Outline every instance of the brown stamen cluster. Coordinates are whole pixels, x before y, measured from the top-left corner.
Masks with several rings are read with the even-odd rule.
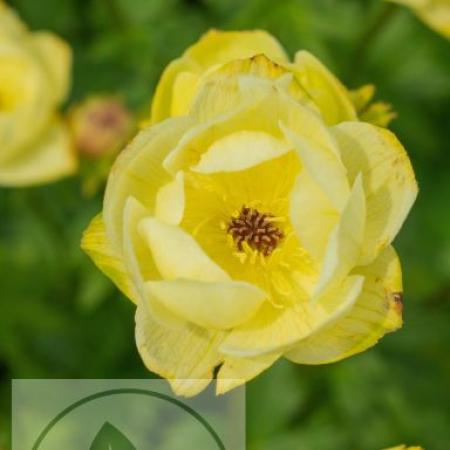
[[[265,256],[269,256],[275,249],[280,242],[284,237],[283,231],[276,227],[273,220],[274,216],[268,213],[261,213],[256,209],[243,206],[239,216],[231,219],[226,230],[233,238],[239,251],[243,251],[243,243],[245,242],[253,249],[261,253]]]

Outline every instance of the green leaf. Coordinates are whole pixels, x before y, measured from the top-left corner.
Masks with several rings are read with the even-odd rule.
[[[94,439],[90,447],[90,450],[136,450],[136,448],[124,434],[115,427],[106,421]]]

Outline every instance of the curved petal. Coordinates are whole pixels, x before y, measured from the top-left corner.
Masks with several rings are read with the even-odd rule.
[[[224,361],[217,374],[216,394],[219,395],[224,394],[233,389],[249,381],[271,366],[280,358],[281,354],[279,353],[273,353],[252,358],[235,358],[227,356]]]
[[[361,254],[361,247],[363,242],[366,216],[365,200],[361,176],[358,176],[354,183],[353,188],[347,203],[341,215],[340,220],[332,232],[328,242],[324,258],[318,283],[313,294],[313,300],[316,301],[328,289],[331,284],[339,284],[357,264]]]
[[[191,118],[174,118],[149,127],[138,134],[125,150],[120,153],[111,170],[105,194],[104,207],[104,218],[107,225],[107,233],[111,243],[120,252],[122,251],[123,227],[123,209],[127,198],[131,196],[135,198],[154,216],[156,196],[159,189],[174,178],[162,168],[162,161],[177,143],[181,136],[192,124]]]
[[[300,240],[301,244],[314,258],[318,262],[322,261],[331,232],[339,220],[339,214],[323,191],[319,185],[306,170],[302,170],[297,178],[290,196],[290,220]]]
[[[138,225],[140,221],[149,216],[148,210],[134,198],[130,197],[127,201],[124,209],[123,220],[124,220],[123,257],[124,265],[127,270],[134,289],[138,295],[136,299],[136,303],[145,305],[152,316],[156,321],[171,327],[178,327],[184,324],[185,321],[170,311],[155,299],[150,296],[145,286],[145,281],[161,279],[152,257],[150,250],[138,232]]]
[[[187,57],[183,57],[171,62],[164,71],[158,84],[152,101],[151,112],[151,122],[156,123],[173,116],[172,115],[174,100],[174,87],[177,77],[182,73],[189,73],[196,70],[196,64]]]
[[[51,182],[72,174],[77,170],[77,161],[72,146],[68,131],[64,125],[57,119],[41,137],[31,144],[19,155],[7,161],[0,164],[0,185],[9,186],[20,186],[47,183]]]
[[[224,137],[214,142],[201,157],[197,165],[192,168],[193,171],[204,173],[226,172],[241,171],[271,159],[281,156],[290,150],[289,144],[270,135],[261,131],[240,131]]]
[[[185,206],[184,185],[184,174],[180,170],[172,181],[161,187],[157,193],[155,209],[155,216],[159,219],[171,225],[177,225],[182,221]]]
[[[356,300],[361,290],[364,278],[360,276],[353,276],[347,278],[340,286],[332,289],[315,304],[308,301],[302,301],[295,305],[281,309],[275,307],[268,302],[264,303],[255,316],[249,322],[238,327],[231,331],[220,347],[220,351],[227,355],[238,357],[253,357],[282,351],[308,336],[317,332],[328,324],[333,323],[348,312]]]
[[[52,33],[44,32],[40,32],[32,34],[32,44],[37,51],[39,56],[42,60],[52,80],[52,88],[57,100],[60,101],[64,100],[68,92],[70,86],[71,76],[72,54],[69,45],[64,41]]]
[[[120,257],[115,252],[113,248],[109,245],[106,234],[104,222],[101,214],[98,214],[91,222],[83,234],[81,245],[82,250],[86,252],[100,270],[115,283],[118,288],[130,299],[136,303],[137,301],[137,294]]]
[[[146,287],[151,296],[153,296],[171,312],[199,326],[211,329],[228,330],[248,320],[255,314],[267,296],[262,290],[248,283],[236,281],[232,281],[217,283],[186,280],[175,280],[171,281],[154,281],[146,283]]]
[[[210,30],[202,36],[200,40],[186,51],[185,55],[191,58],[197,63],[205,68],[207,68],[217,64],[221,64],[238,59],[245,59],[262,53],[273,60],[283,62],[288,60],[287,56],[284,50],[276,39],[268,33],[262,30],[240,31],[230,31]]]
[[[212,332],[198,327],[192,324],[187,324],[179,329],[171,329],[155,321],[143,306],[139,305],[136,312],[136,341],[138,350],[147,368],[168,380],[173,390],[177,395],[188,396],[193,396],[205,389],[212,379],[214,369],[224,360],[217,350],[219,345],[223,338],[223,332]]]
[[[182,278],[190,280],[216,282],[230,281],[229,275],[208,257],[194,238],[179,227],[167,224],[155,218],[150,218],[142,220],[139,227],[141,234],[151,249],[156,266],[164,279],[171,280]]]
[[[299,154],[305,169],[323,190],[337,210],[341,211],[345,204],[349,196],[350,192],[346,170],[340,159],[341,158],[328,148],[319,145],[310,138],[301,135],[289,129],[284,124],[280,124],[287,139],[292,143]]]
[[[287,56],[277,40],[264,31],[257,30],[253,31],[225,31],[211,30],[202,36],[200,40],[186,50],[182,57],[172,62],[164,72],[157,87],[152,105],[152,123],[156,122],[172,116],[186,114],[195,95],[199,79],[207,70],[232,61],[252,57],[259,54],[263,54],[277,61],[287,61]]]
[[[297,78],[302,86],[319,108],[325,121],[329,126],[343,121],[356,120],[356,112],[347,90],[341,83],[320,61],[307,51],[299,51],[295,56],[295,60],[293,67]]]
[[[366,280],[360,295],[350,312],[340,320],[316,334],[301,341],[286,354],[288,358],[297,363],[312,364],[323,364],[337,361],[363,351],[376,344],[379,339],[387,333],[398,329],[402,323],[402,288],[400,263],[396,254],[392,247],[387,247],[371,265],[358,269],[357,272],[363,275]]]
[[[358,174],[362,173],[366,201],[367,217],[364,243],[360,263],[366,264],[372,261],[380,251],[392,242],[402,225],[417,196],[418,189],[413,170],[407,154],[403,147],[391,131],[365,123],[357,122],[348,122],[333,127],[332,131],[337,141],[342,157],[343,162],[347,169],[350,181],[354,180]]]

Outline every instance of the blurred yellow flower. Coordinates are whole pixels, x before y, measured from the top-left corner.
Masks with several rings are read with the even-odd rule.
[[[450,0],[389,0],[391,1],[411,8],[414,13],[430,27],[447,38],[450,38]]]
[[[136,331],[138,350],[149,369],[169,379],[175,392],[184,395],[196,395],[216,374],[218,394],[224,392],[258,375],[282,356],[301,364],[325,364],[343,359],[374,345],[384,334],[402,326],[402,288],[400,262],[391,244],[417,196],[417,185],[408,156],[396,137],[388,130],[357,120],[351,100],[336,81],[312,55],[302,52],[297,57],[297,64],[306,67],[303,79],[262,54],[215,67],[199,80],[194,99],[189,98],[188,111],[182,116],[166,119],[141,131],[116,162],[109,177],[102,214],[96,217],[86,231],[81,245],[99,267],[137,304]],[[254,43],[279,51],[275,40],[262,32],[242,34],[242,49],[251,35]],[[219,34],[215,31],[215,55],[221,55]]]
[[[349,92],[341,82],[320,62],[306,51],[298,51],[292,64],[284,50],[276,39],[264,31],[226,32],[212,30],[207,33],[196,43],[186,50],[182,57],[175,60],[166,68],[157,87],[152,105],[151,122],[155,123],[166,118],[187,114],[198,88],[209,74],[220,66],[233,60],[252,57],[259,54],[263,54],[281,66],[295,77],[305,97],[309,99],[323,116],[327,124],[331,125],[347,120],[356,120],[359,108],[354,104],[354,100],[361,102],[361,98],[355,99],[355,93]],[[389,110],[389,105],[383,104],[389,111],[378,111],[376,115],[368,114],[360,119],[371,122],[373,117],[376,125],[382,122],[385,127],[394,116]],[[373,87],[365,86],[360,93],[365,95],[364,111],[371,108],[369,104],[375,91]],[[380,104],[376,104],[375,108],[380,108]]]
[[[384,449],[385,450],[425,450],[421,447],[417,446],[412,446],[401,445],[397,446]]]
[[[53,34],[42,32],[30,33],[11,10],[5,4],[0,2],[0,185],[9,186],[20,186],[48,182],[73,172],[76,167],[76,158],[72,151],[69,133],[57,113],[57,106],[65,98],[69,85],[69,75],[71,63],[71,53],[67,44]]]

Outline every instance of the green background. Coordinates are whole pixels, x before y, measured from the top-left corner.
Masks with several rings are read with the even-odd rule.
[[[147,111],[155,84],[165,65],[211,27],[226,29],[264,28],[278,37],[291,54],[304,47],[318,56],[351,88],[373,81],[378,87],[377,98],[391,101],[400,116],[391,126],[409,151],[417,176],[421,194],[396,243],[403,262],[405,291],[404,329],[384,338],[374,349],[345,361],[329,366],[307,367],[280,362],[248,385],[248,450],[375,450],[398,443],[421,444],[428,450],[450,449],[450,188],[449,116],[450,96],[450,44],[402,8],[366,0],[15,0],[11,2],[32,29],[52,29],[70,42],[75,52],[73,87],[69,104],[91,93],[120,93],[137,114]],[[133,308],[79,250],[80,233],[101,206],[101,194],[88,199],[80,194],[80,177],[43,187],[22,189],[0,189],[0,448],[9,449],[10,378],[148,378],[135,348]]]

